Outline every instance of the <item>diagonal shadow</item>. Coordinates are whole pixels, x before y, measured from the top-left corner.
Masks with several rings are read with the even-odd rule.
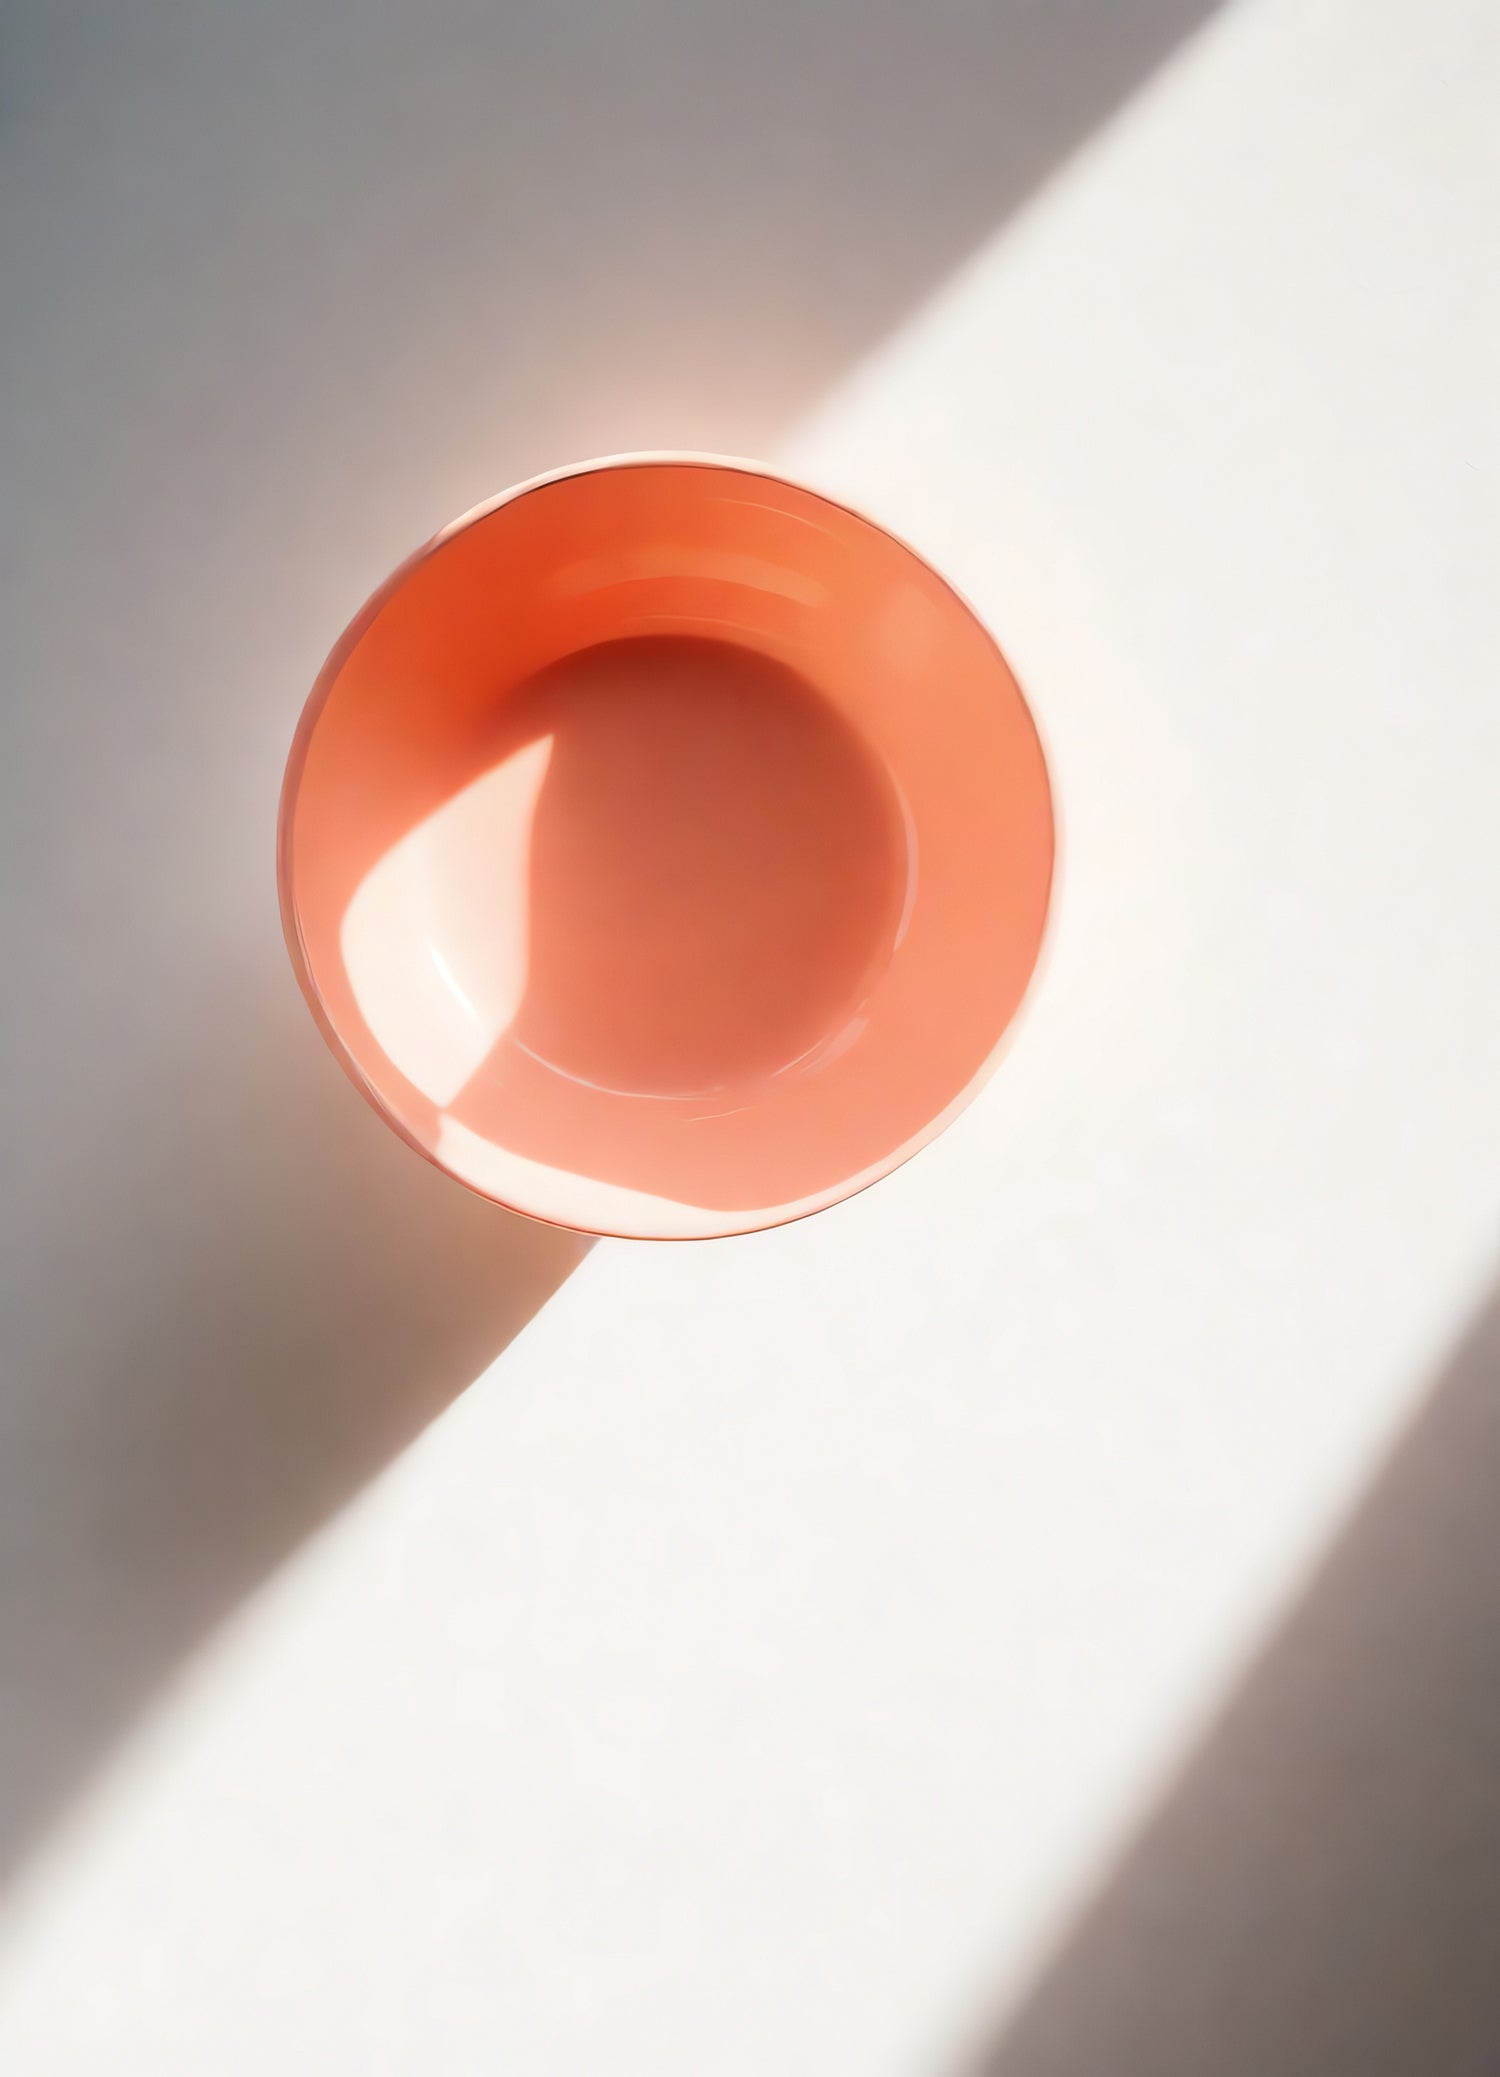
[[[673,444],[757,454],[939,283],[1220,3],[1213,0],[765,0],[427,0],[328,0],[311,19],[301,0],[263,0],[238,8],[185,0],[12,0],[3,74],[15,132],[51,127],[59,142],[49,190],[21,220],[59,306],[111,327],[131,352],[147,340],[217,398],[232,387],[238,413],[279,391],[278,408],[316,405],[319,444],[374,441],[432,463],[461,427],[477,467],[456,501],[444,483],[432,524],[519,477],[595,451]],[[241,466],[251,457],[242,422],[229,441]]]
[[[380,1127],[318,1044],[287,975],[213,979],[156,1081],[129,1093],[136,1131],[117,1137],[85,1200],[49,1208],[12,1243],[5,1392],[0,1397],[0,1865],[10,1862],[187,1649],[483,1371],[587,1252],[582,1239],[512,1216],[449,1183]]]
[[[980,2077],[1268,2077],[1488,2077],[1500,2063],[1500,1291],[1496,1291],[1446,1370],[1418,1422],[1293,1615],[1042,1984],[974,2067]]]
[[[285,971],[270,880],[276,785],[303,691],[360,597],[423,533],[508,481],[583,453],[650,444],[757,450],[1004,217],[1212,7],[1212,0],[809,0],[754,7],[737,0],[520,0],[363,1],[13,0],[0,27],[0,329],[6,404],[0,415],[0,941],[7,998],[0,1120],[0,1876],[211,1625],[489,1362],[577,1262],[578,1242],[511,1219],[448,1185],[382,1131],[324,1056]]]

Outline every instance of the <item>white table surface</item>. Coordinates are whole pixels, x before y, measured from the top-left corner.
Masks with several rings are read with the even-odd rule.
[[[1499,14],[1476,0],[1241,0],[1197,29],[947,275],[842,374],[821,344],[745,402],[738,350],[682,352],[650,395],[637,286],[617,399],[564,408],[609,357],[565,338],[557,367],[503,361],[506,294],[462,257],[480,202],[457,175],[414,229],[389,189],[390,279],[345,131],[309,111],[275,211],[235,210],[255,168],[258,42],[209,53],[165,19],[121,51],[46,51],[9,134],[24,412],[11,427],[13,922],[18,1363],[4,1405],[5,1740],[22,1804],[0,1951],[0,2068],[17,2077],[301,2071],[864,2077],[950,2068],[1019,2007],[1393,1450],[1494,1272],[1500,1187],[1500,551]],[[1064,842],[1052,940],[1006,1066],[948,1136],[871,1193],[802,1225],[737,1242],[590,1251],[468,1204],[381,1133],[318,1050],[279,966],[268,876],[276,768],[301,691],[349,608],[429,523],[548,458],[644,442],[756,449],[870,508],[945,568],[993,623],[1034,703],[1055,773]],[[403,77],[428,143],[476,111],[397,35],[349,54],[359,108],[405,149]],[[196,65],[253,75],[217,129]],[[509,389],[493,404],[463,325],[491,328]],[[548,457],[526,451],[529,373],[542,436],[602,433]],[[797,312],[758,307],[752,338],[797,342]],[[299,280],[256,334],[252,283]],[[777,271],[742,225],[755,290]],[[545,260],[526,248],[520,287],[545,294]],[[600,323],[611,279],[589,247]]]

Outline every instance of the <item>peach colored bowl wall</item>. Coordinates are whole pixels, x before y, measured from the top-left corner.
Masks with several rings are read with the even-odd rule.
[[[824,1207],[886,1173],[942,1128],[980,1084],[1033,973],[1046,917],[1054,847],[1050,790],[1035,727],[1004,657],[963,600],[910,550],[856,514],[749,465],[664,456],[598,464],[536,482],[454,524],[392,577],[342,637],[311,695],[287,768],[278,847],[283,914],[294,964],[327,1039],[376,1108],[420,1151],[472,1187],[528,1214],[593,1231],[648,1237],[708,1236],[768,1226]]]

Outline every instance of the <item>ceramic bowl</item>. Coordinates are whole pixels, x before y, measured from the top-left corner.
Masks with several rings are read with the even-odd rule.
[[[343,635],[311,692],[287,767],[279,834],[281,909],[297,975],[330,1046],[374,1106],[412,1146],[469,1187],[529,1216],[592,1232],[651,1238],[711,1237],[767,1227],[826,1207],[886,1175],[948,1124],[985,1080],[1039,956],[1055,837],[1046,766],[1029,711],[997,644],[954,590],[909,548],[855,512],[755,466],[693,455],[598,462],[526,484],[455,522],[388,579]]]

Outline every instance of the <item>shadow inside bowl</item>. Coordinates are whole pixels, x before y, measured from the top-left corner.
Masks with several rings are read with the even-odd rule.
[[[563,658],[502,699],[467,744],[471,777],[369,868],[344,918],[340,945],[361,1016],[385,1053],[421,1093],[516,1153],[635,1188],[702,1189],[691,1155],[657,1143],[662,1104],[686,1105],[691,1123],[747,1109],[850,1026],[891,957],[906,895],[909,861],[900,808],[890,778],[853,728],[788,666],[726,641],[662,635],[606,642]],[[624,1106],[656,1122],[646,1144],[609,1128]]]

